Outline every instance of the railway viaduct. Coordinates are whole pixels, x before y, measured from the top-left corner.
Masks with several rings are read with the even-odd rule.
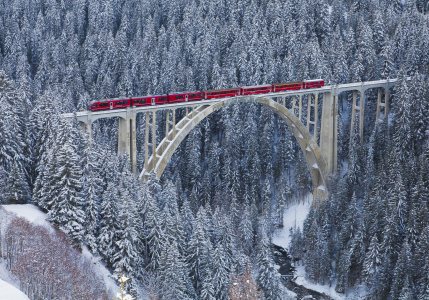
[[[396,84],[397,79],[391,79],[327,86],[320,88],[298,90],[275,93],[187,102],[154,106],[136,107],[130,107],[126,109],[110,110],[97,112],[85,111],[76,113],[76,117],[91,139],[92,123],[99,119],[115,117],[119,117],[118,152],[129,154],[133,173],[137,174],[136,119],[138,113],[146,113],[145,148],[145,165],[139,176],[140,180],[144,181],[152,170],[160,178],[173,153],[189,132],[210,114],[230,104],[245,102],[259,103],[271,109],[285,121],[297,140],[304,155],[310,171],[315,197],[326,198],[329,191],[328,178],[337,171],[338,97],[342,92],[351,92],[353,101],[352,108],[351,133],[357,125],[362,143],[363,139],[364,122],[365,92],[371,89],[376,89],[378,93],[377,101],[376,122],[387,122],[389,110],[389,88]],[[156,140],[156,111],[166,110],[166,131],[164,139],[157,145]],[[185,109],[185,116],[180,120],[176,120],[176,109]],[[71,113],[62,115],[68,119],[73,119],[75,115]],[[356,117],[360,121],[355,125]],[[320,106],[322,111],[319,113]]]

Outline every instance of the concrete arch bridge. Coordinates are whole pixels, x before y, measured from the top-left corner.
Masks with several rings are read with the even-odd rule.
[[[86,130],[91,138],[92,123],[101,118],[119,117],[118,152],[127,153],[131,159],[132,172],[137,174],[136,119],[138,113],[146,113],[145,148],[145,160],[144,167],[139,176],[142,181],[148,178],[149,173],[153,171],[159,179],[174,152],[189,132],[206,117],[216,111],[230,104],[245,102],[259,103],[271,109],[283,119],[291,130],[297,140],[304,155],[309,168],[314,189],[314,196],[319,195],[321,199],[326,198],[329,192],[328,179],[337,169],[338,103],[338,96],[344,92],[352,92],[352,114],[351,133],[355,126],[353,120],[359,117],[359,132],[362,142],[363,136],[364,122],[365,92],[373,88],[378,91],[376,117],[377,122],[387,121],[389,110],[389,88],[396,84],[397,79],[392,79],[327,86],[320,88],[296,90],[283,92],[207,100],[141,107],[129,107],[125,109],[110,110],[95,112],[88,111],[76,113],[77,119]],[[164,139],[157,145],[156,140],[156,111],[166,110],[166,131]],[[186,109],[186,115],[180,120],[176,120],[176,109]],[[74,114],[63,114],[68,119],[74,118]],[[319,113],[320,106],[322,111]]]

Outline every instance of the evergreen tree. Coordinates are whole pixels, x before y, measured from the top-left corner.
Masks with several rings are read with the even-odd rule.
[[[20,168],[16,160],[13,166],[8,175],[8,179],[4,183],[7,188],[3,195],[5,203],[16,203],[20,204],[25,203],[30,199],[30,190],[24,174]]]
[[[257,281],[259,285],[263,290],[265,299],[282,299],[280,287],[280,276],[276,270],[272,258],[270,250],[266,240],[262,239],[258,260],[258,274]]]

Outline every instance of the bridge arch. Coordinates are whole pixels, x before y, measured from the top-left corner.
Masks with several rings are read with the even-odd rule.
[[[193,128],[199,124],[206,117],[216,111],[231,104],[247,102],[259,103],[271,109],[281,117],[292,131],[300,146],[304,154],[311,176],[314,190],[326,195],[327,190],[326,185],[328,173],[326,162],[317,143],[304,124],[288,109],[284,106],[267,97],[259,96],[249,96],[245,97],[239,97],[231,98],[212,104],[204,104],[195,108],[192,112],[177,123],[176,127],[170,131],[156,148],[146,163],[139,177],[141,181],[145,180],[152,170],[159,179],[175,151],[183,140]]]

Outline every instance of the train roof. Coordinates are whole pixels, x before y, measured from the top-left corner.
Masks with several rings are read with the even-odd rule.
[[[311,80],[304,80],[304,82],[315,82],[318,81],[316,82],[321,81],[325,81],[322,79],[313,79]]]
[[[237,90],[241,88],[237,87],[235,88],[219,89],[207,90],[202,91],[204,92],[215,92],[222,91]]]
[[[128,100],[131,98],[129,97],[119,97],[115,98],[104,99],[98,100],[94,100],[90,102],[92,104],[98,102],[116,101],[124,100]]]
[[[252,88],[265,87],[269,87],[272,85],[270,84],[266,84],[264,85],[259,85],[249,86],[245,86],[241,87],[244,89]]]
[[[283,85],[294,84],[299,84],[303,82],[304,81],[299,81],[295,82],[291,82],[281,83],[272,84],[275,86]]]
[[[194,91],[190,92],[186,91],[180,91],[182,92],[178,91],[180,92],[173,92],[168,94],[170,95],[185,94],[199,93],[202,91]]]
[[[133,99],[138,98],[143,98],[154,97],[167,96],[164,94],[160,95],[152,95],[138,96],[129,97]]]

